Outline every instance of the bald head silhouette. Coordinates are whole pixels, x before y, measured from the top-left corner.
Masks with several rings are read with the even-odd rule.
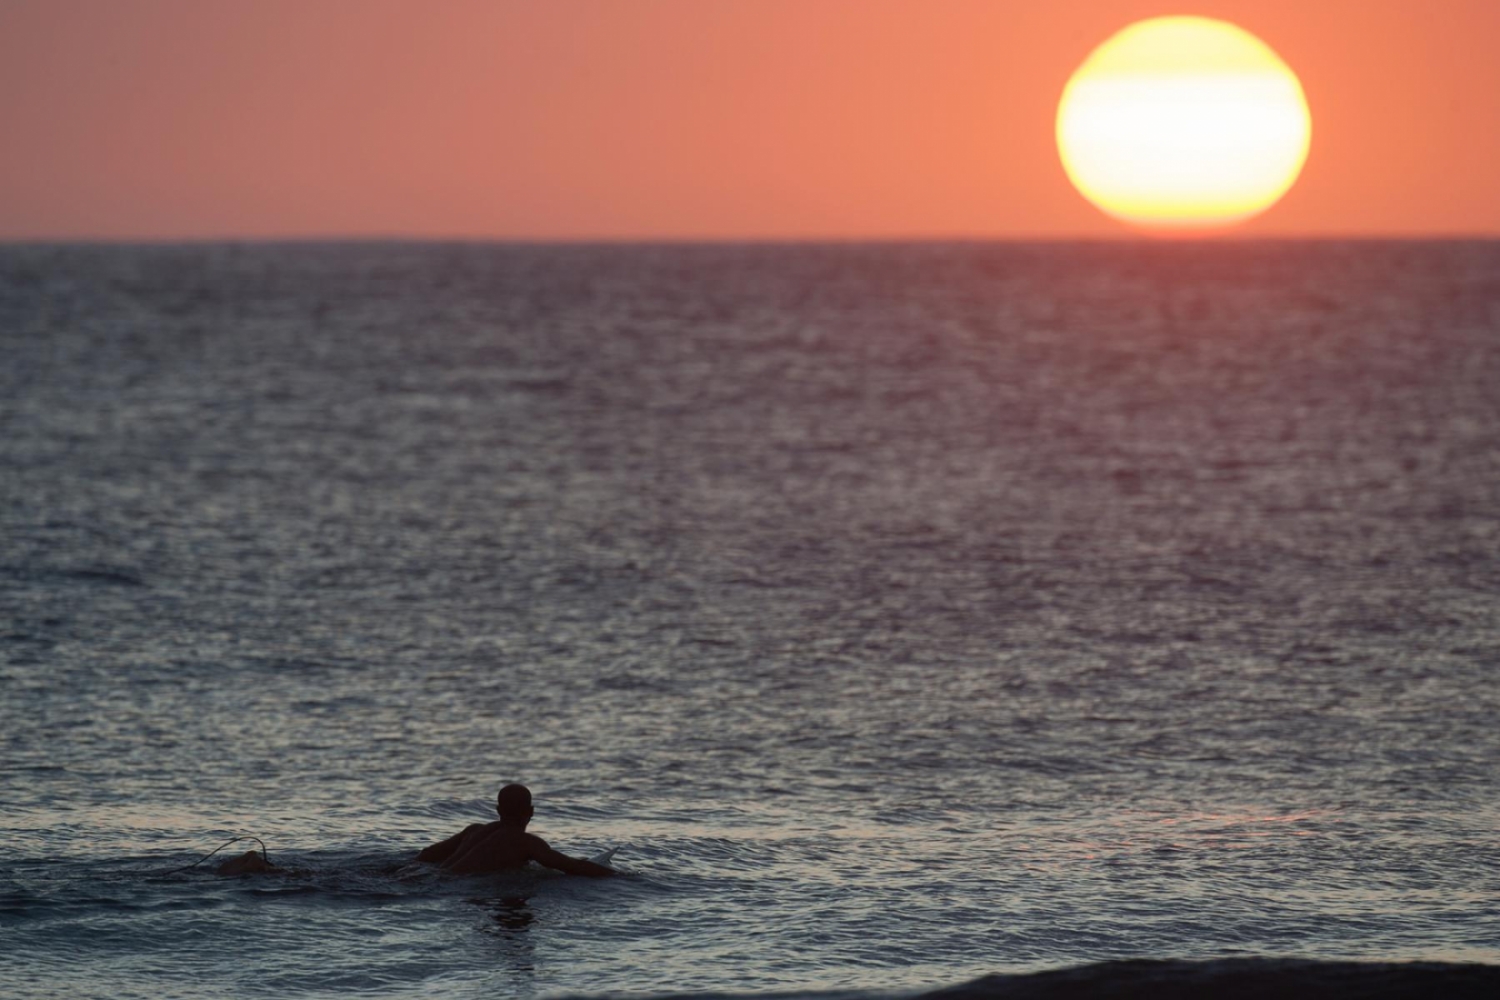
[[[533,815],[532,795],[526,786],[513,782],[501,788],[497,795],[496,810],[501,822],[506,825],[524,829]]]

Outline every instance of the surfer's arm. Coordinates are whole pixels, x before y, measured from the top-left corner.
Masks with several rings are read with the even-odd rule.
[[[482,828],[482,824],[473,824],[456,834],[440,842],[425,848],[418,853],[417,860],[421,862],[441,863],[451,857],[470,833],[476,829]]]
[[[620,874],[615,870],[588,860],[573,858],[553,849],[541,838],[534,835],[528,835],[528,852],[531,859],[544,866],[570,874],[592,877],[607,877]]]

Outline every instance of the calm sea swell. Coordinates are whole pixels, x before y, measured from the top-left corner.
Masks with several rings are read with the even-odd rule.
[[[1500,568],[1500,246],[1483,243],[1230,243],[1207,245],[636,246],[332,245],[0,248],[0,982],[13,994],[133,997],[912,991],[952,985],[994,997],[1255,993],[1489,995],[1494,969],[1359,963],[1499,963]],[[612,848],[633,877],[599,884],[536,873],[470,883],[401,868],[419,846],[486,815],[496,783],[517,778],[538,792],[536,830],[572,854]],[[256,833],[293,875],[230,881],[179,868],[236,833]]]

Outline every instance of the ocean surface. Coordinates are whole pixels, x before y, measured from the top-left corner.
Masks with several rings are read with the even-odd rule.
[[[1500,963],[1500,243],[1221,243],[573,246],[375,244],[0,246],[0,994],[92,998],[516,997],[607,994],[913,993],[963,985],[976,997],[1076,974],[1124,990],[1141,969],[1175,971],[1217,996],[1398,967],[1340,963]],[[410,864],[418,848],[491,816],[496,787],[514,780],[536,793],[535,832],[579,857],[610,850],[626,878],[596,881],[539,871],[460,879]],[[237,835],[257,836],[288,874],[218,878],[204,855]],[[1480,977],[1497,971],[1433,964],[1415,972]]]

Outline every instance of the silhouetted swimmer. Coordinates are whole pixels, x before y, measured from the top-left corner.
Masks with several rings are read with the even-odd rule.
[[[419,853],[417,860],[436,864],[442,869],[457,874],[473,874],[507,871],[523,868],[529,861],[570,874],[604,878],[618,874],[615,870],[591,861],[573,858],[554,850],[540,837],[525,832],[533,813],[531,792],[523,785],[510,783],[499,790],[496,805],[499,821],[486,824],[473,824],[454,836],[426,848]]]

